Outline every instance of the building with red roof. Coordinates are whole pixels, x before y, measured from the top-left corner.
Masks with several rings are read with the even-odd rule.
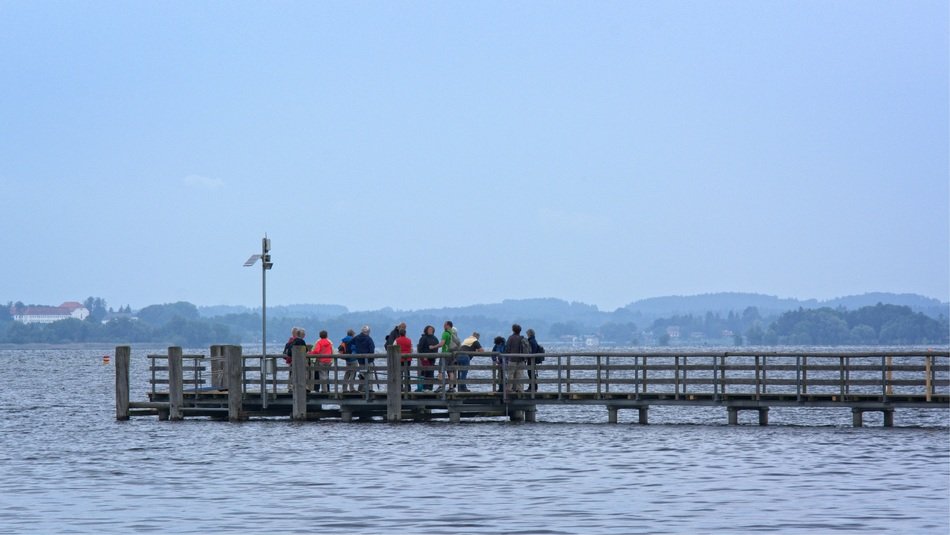
[[[25,324],[38,323],[47,324],[66,319],[73,318],[83,320],[89,316],[90,312],[80,303],[72,301],[66,302],[57,307],[51,306],[37,306],[11,307],[10,313],[14,320]]]

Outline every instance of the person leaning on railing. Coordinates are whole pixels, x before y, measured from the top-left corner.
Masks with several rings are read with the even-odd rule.
[[[472,355],[466,353],[462,353],[457,356],[456,364],[459,366],[458,377],[458,392],[468,392],[470,391],[465,381],[467,378]],[[474,331],[471,336],[462,341],[459,351],[464,352],[480,352],[484,350],[479,341],[480,334]]]
[[[323,356],[318,358],[314,370],[314,381],[315,385],[314,390],[320,392],[321,379],[325,387],[325,391],[329,393],[330,389],[329,380],[329,370],[333,360],[331,357]],[[312,350],[307,354],[312,355],[333,355],[333,349],[332,344],[329,340],[327,331],[323,330],[319,334],[319,339],[314,345]]]
[[[398,335],[391,343],[399,348],[401,354],[405,355],[400,358],[401,382],[401,390],[407,392],[411,390],[410,385],[410,369],[412,358],[411,356],[405,356],[412,353],[413,346],[412,342],[406,335],[406,328],[404,323],[398,327]]]
[[[494,339],[494,343],[491,356],[493,363],[496,367],[497,378],[497,382],[493,384],[493,392],[498,392],[502,391],[503,378],[505,373],[505,367],[504,358],[502,355],[505,351],[505,338],[501,336],[496,336]]]

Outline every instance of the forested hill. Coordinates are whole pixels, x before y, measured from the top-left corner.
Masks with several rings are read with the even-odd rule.
[[[670,296],[645,299],[630,303],[624,309],[645,316],[658,317],[687,314],[704,314],[708,312],[726,314],[731,311],[740,312],[749,307],[755,307],[761,315],[768,316],[775,315],[801,308],[810,309],[827,307],[835,309],[841,307],[852,310],[867,306],[873,306],[879,303],[906,306],[915,312],[919,312],[936,319],[942,315],[950,317],[950,304],[939,300],[915,294],[899,294],[878,292],[836,298],[823,301],[814,299],[803,300],[791,298],[784,298],[761,294],[732,292],[734,293],[715,293],[687,296]]]
[[[406,322],[411,336],[416,338],[426,324],[440,329],[444,321],[451,318],[462,334],[479,331],[487,343],[498,335],[507,335],[513,322],[535,330],[540,340],[555,343],[627,346],[680,345],[876,345],[947,344],[950,337],[950,304],[915,295],[873,294],[845,297],[827,301],[802,301],[755,294],[724,293],[685,297],[668,297],[643,300],[607,313],[596,306],[550,298],[503,301],[499,303],[450,308],[405,311],[388,308],[371,311],[350,311],[342,305],[296,305],[268,307],[268,343],[283,343],[293,326],[306,327],[310,341],[324,328],[336,340],[347,331],[368,324],[380,342],[396,323]],[[157,343],[193,347],[215,343],[247,343],[260,342],[261,310],[242,307],[199,307],[187,302],[148,306],[133,313],[129,310],[103,320],[93,314],[85,320],[67,319],[48,324],[22,324],[0,308],[0,343],[20,344],[41,343]]]
[[[904,306],[933,318],[950,317],[950,303],[942,303],[938,300],[915,294],[873,293],[835,298],[823,301],[814,299],[804,300],[752,293],[724,292],[687,296],[668,296],[651,298],[635,301],[612,312],[598,310],[597,306],[554,298],[512,299],[497,303],[413,310],[409,311],[390,308],[361,312],[368,315],[382,314],[388,316],[404,315],[451,318],[460,316],[498,318],[531,318],[550,322],[571,321],[594,324],[605,321],[626,321],[636,317],[641,320],[687,314],[702,315],[710,312],[726,316],[729,312],[741,313],[749,307],[755,307],[761,316],[774,316],[801,308],[810,309],[826,307],[835,309],[843,307],[851,310],[880,303]],[[341,305],[315,304],[300,304],[268,307],[268,315],[272,317],[331,318],[354,312]],[[199,316],[208,318],[230,314],[259,313],[259,308],[236,306],[198,307]]]

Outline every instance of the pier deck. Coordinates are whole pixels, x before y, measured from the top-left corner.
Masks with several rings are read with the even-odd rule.
[[[757,411],[759,424],[766,426],[770,407],[850,407],[854,426],[862,426],[864,412],[882,412],[885,426],[893,425],[896,408],[950,409],[950,351],[867,352],[698,352],[547,353],[542,364],[509,362],[507,371],[518,365],[535,379],[511,382],[504,365],[493,364],[489,353],[476,353],[471,367],[419,367],[418,355],[412,355],[412,366],[401,363],[401,354],[375,355],[375,362],[359,369],[363,378],[350,386],[343,382],[346,367],[341,355],[335,355],[335,364],[318,368],[299,348],[291,367],[283,364],[283,355],[243,355],[240,346],[211,346],[210,355],[183,355],[180,348],[170,347],[167,355],[149,355],[149,401],[135,402],[128,400],[130,346],[116,347],[116,417],[121,420],[136,416],[157,416],[162,419],[205,417],[238,421],[250,418],[281,417],[296,420],[335,419],[348,422],[357,419],[382,418],[392,422],[494,417],[533,421],[544,406],[591,405],[607,408],[609,422],[617,423],[619,410],[638,410],[638,422],[646,425],[650,406],[724,407],[730,424],[738,424],[738,411]],[[469,392],[415,391],[422,383],[433,390],[450,386],[438,378],[440,371],[467,370]],[[321,381],[313,380],[316,369],[322,372]],[[359,392],[343,392],[349,386],[361,388]],[[434,378],[423,378],[423,372],[433,372]]]

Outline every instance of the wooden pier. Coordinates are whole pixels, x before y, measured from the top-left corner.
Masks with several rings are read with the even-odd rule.
[[[380,418],[390,422],[495,417],[532,422],[541,407],[573,405],[604,406],[610,423],[617,423],[620,410],[637,410],[637,422],[647,425],[650,406],[723,407],[729,424],[737,425],[739,411],[757,411],[759,425],[767,425],[769,410],[774,407],[828,407],[851,408],[854,427],[862,426],[864,412],[882,412],[884,426],[892,426],[897,408],[950,409],[950,351],[829,352],[594,352],[546,353],[544,363],[516,362],[496,366],[488,353],[472,353],[472,366],[447,368],[418,366],[420,355],[400,355],[397,351],[375,355],[375,361],[359,368],[360,379],[353,385],[344,384],[346,366],[342,355],[334,355],[333,365],[321,367],[297,347],[291,366],[285,365],[283,355],[244,355],[241,346],[211,346],[209,355],[184,355],[179,347],[169,347],[167,354],[148,355],[149,386],[148,401],[130,401],[130,346],[116,347],[116,419],[125,420],[136,415],[172,420],[194,417],[241,421],[251,418],[281,417],[296,420],[337,419],[344,422]],[[449,386],[437,378],[440,371],[467,371],[468,392],[448,391]],[[507,380],[504,367],[520,366],[536,379],[515,384]],[[402,364],[401,359],[412,356],[412,365]],[[422,371],[433,372],[435,378],[424,378]],[[314,371],[321,371],[320,380],[314,380]],[[417,391],[421,384],[432,390]],[[344,391],[352,385],[358,392]],[[500,355],[502,363],[510,356]]]

